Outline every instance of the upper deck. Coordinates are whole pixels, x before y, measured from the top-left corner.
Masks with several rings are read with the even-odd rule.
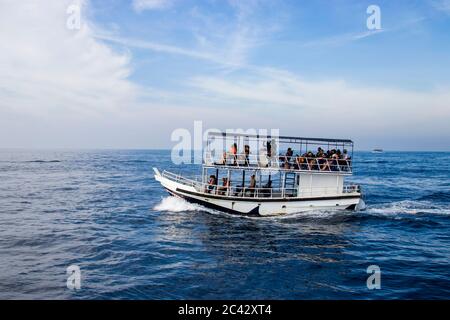
[[[252,134],[240,133],[210,132],[208,136],[204,163],[204,167],[215,167],[235,169],[276,170],[330,174],[352,174],[353,141],[346,139],[335,139],[313,138],[281,136],[264,136]]]

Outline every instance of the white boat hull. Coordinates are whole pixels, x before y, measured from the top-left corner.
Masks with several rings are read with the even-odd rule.
[[[358,209],[364,206],[360,193],[330,195],[318,197],[302,197],[276,198],[253,198],[229,197],[203,193],[197,191],[195,187],[186,185],[162,176],[155,168],[155,178],[168,192],[174,196],[180,197],[191,203],[196,203],[206,207],[230,213],[243,215],[264,216],[284,215],[315,210],[341,210]]]

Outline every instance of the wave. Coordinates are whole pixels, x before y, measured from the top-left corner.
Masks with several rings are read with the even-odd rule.
[[[421,197],[421,198],[417,199],[420,201],[426,201],[441,202],[445,202],[449,203],[450,201],[450,192],[445,192],[439,191]]]
[[[391,188],[409,190],[432,190],[446,185],[436,184],[436,179],[431,178],[427,179],[418,179],[415,177],[389,177],[378,176],[374,177],[352,177],[348,181],[356,184],[360,184],[364,188],[366,187],[373,188],[379,187],[384,188]]]
[[[240,215],[232,214],[212,209],[196,204],[190,203],[183,199],[171,196],[169,196],[162,199],[163,200],[152,209],[156,211],[180,213],[178,212],[206,212],[215,215],[220,215],[228,217],[263,220],[272,220],[304,218],[328,218],[340,215],[351,215],[353,211],[320,210],[311,210],[279,216],[271,216],[259,217]]]
[[[176,212],[202,211],[207,211],[207,209],[201,206],[194,204],[192,204],[180,198],[170,196],[163,198],[161,202],[157,205],[154,208],[155,211]]]
[[[29,163],[58,163],[62,161],[59,160],[32,160],[28,161],[25,162]]]
[[[450,215],[450,206],[438,205],[428,201],[406,200],[396,202],[372,205],[368,205],[365,210],[357,211],[343,210],[345,211],[335,210],[316,210],[294,213],[281,216],[254,217],[246,216],[234,215],[219,211],[210,209],[196,204],[192,204],[180,198],[169,196],[162,199],[160,203],[154,207],[154,211],[175,212],[173,213],[186,212],[203,212],[230,217],[236,217],[248,219],[268,220],[303,219],[320,219],[341,218],[345,219],[355,217],[375,216],[384,217],[389,217],[400,220],[403,215]]]
[[[436,204],[429,201],[417,200],[404,200],[402,201],[376,205],[370,205],[362,212],[366,214],[383,215],[387,215],[392,216],[404,214],[413,214],[411,215],[420,214],[445,215],[450,215],[450,206],[440,205]]]

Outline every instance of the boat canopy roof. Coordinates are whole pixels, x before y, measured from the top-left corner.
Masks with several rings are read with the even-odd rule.
[[[281,143],[291,143],[296,144],[298,143],[307,144],[305,143],[322,145],[327,143],[340,145],[353,146],[353,141],[349,139],[343,139],[321,138],[300,137],[286,136],[273,136],[269,135],[249,134],[245,133],[223,132],[212,131],[208,133],[208,141],[210,137],[221,137],[226,139],[241,138],[245,138],[259,140],[266,140],[277,139]]]

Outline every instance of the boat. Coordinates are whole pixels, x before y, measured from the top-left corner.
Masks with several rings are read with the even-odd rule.
[[[277,216],[319,210],[359,210],[365,206],[360,185],[344,183],[345,178],[353,175],[353,141],[345,139],[332,139],[277,136],[265,136],[241,133],[209,132],[201,167],[202,173],[198,178],[191,178],[153,167],[155,178],[167,191],[171,195],[202,206],[227,213],[249,216]],[[328,156],[333,153],[341,156],[328,157],[311,153],[316,148],[320,151],[328,150]],[[228,144],[232,146],[231,151],[227,151]]]
[[[372,153],[383,153],[383,149],[379,148],[376,148],[372,150]]]

